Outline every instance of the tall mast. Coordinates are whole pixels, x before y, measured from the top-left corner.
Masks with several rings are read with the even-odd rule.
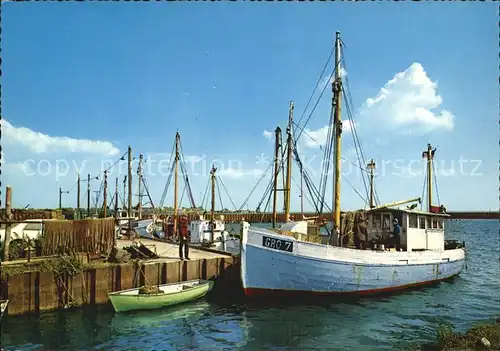
[[[104,170],[104,181],[103,192],[104,190],[103,197],[103,218],[106,218],[107,216],[107,170]]]
[[[174,221],[174,233],[177,233],[177,222],[178,200],[178,172],[179,150],[179,146],[180,136],[179,132],[176,132],[175,143],[175,156],[174,183],[174,212],[173,217]]]
[[[90,213],[91,195],[91,184],[90,173],[88,174],[87,185],[87,217],[90,217]]]
[[[132,218],[132,150],[130,146],[128,148],[128,216]]]
[[[279,168],[279,155],[281,139],[281,128],[278,126],[275,131],[275,144],[274,167],[273,190],[273,208],[272,223],[272,227],[275,228],[277,220],[277,191]]]
[[[115,190],[115,195],[114,212],[115,218],[118,218],[118,208],[119,204],[118,199],[119,196],[118,191],[118,177],[116,177]]]
[[[303,186],[303,172],[302,167],[300,171],[301,175],[301,182],[300,189],[301,207],[301,218],[304,219],[304,204],[303,197],[304,199]]]
[[[291,195],[291,183],[292,163],[293,141],[292,129],[294,104],[293,101],[290,101],[289,114],[289,121],[287,129],[287,169],[285,191],[285,222],[289,222],[290,218],[290,209],[291,205],[290,201]]]
[[[80,173],[78,173],[77,184],[77,212],[79,217],[77,218],[81,219],[80,201],[80,191],[81,193],[80,184],[81,186],[80,179]]]
[[[211,215],[210,219],[211,223],[210,229],[211,227],[211,241],[215,240],[214,239],[215,216],[215,189],[216,183],[215,185],[216,179],[215,172],[217,170],[213,164],[210,172],[211,176]]]
[[[432,163],[434,158],[434,154],[436,150],[437,149],[432,149],[432,147],[430,143],[427,146],[427,150],[423,152],[423,157],[428,159],[427,160],[427,176],[428,182],[427,180],[428,189],[427,187],[428,197],[428,211],[431,212],[432,210]]]
[[[340,189],[341,173],[341,140],[342,126],[341,113],[342,91],[342,83],[340,73],[341,69],[340,36],[340,32],[336,32],[335,51],[335,79],[332,83],[332,91],[333,95],[332,102],[332,106],[334,109],[334,122],[333,120],[335,131],[334,147],[335,167],[334,186],[333,227],[338,234],[340,231],[340,195],[341,187]],[[333,238],[336,235],[332,235]]]
[[[141,190],[142,176],[142,168],[143,154],[140,154],[139,158],[138,173],[138,195],[139,199],[138,208],[138,215],[139,219],[142,219],[142,194]]]
[[[375,207],[374,200],[374,175],[375,163],[373,159],[370,159],[372,160],[368,163],[367,168],[369,169],[370,177],[370,194],[369,203],[370,209],[373,209]]]

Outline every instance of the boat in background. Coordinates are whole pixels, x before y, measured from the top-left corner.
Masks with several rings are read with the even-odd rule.
[[[214,287],[214,282],[209,280],[193,280],[177,283],[161,284],[150,288],[157,288],[158,293],[140,293],[142,288],[135,288],[109,293],[108,296],[113,307],[116,312],[123,312],[135,310],[145,310],[158,309],[183,303],[196,300],[205,296]]]
[[[341,50],[340,35],[337,31],[335,47],[335,78],[332,82],[332,111],[327,140],[327,150],[335,150],[333,163],[335,168],[333,217],[328,244],[310,238],[305,221],[293,222],[289,220],[278,229],[268,229],[253,227],[246,222],[242,222],[241,241],[241,278],[245,296],[286,294],[313,295],[346,294],[374,294],[407,288],[441,281],[459,274],[465,266],[465,244],[446,242],[443,222],[449,217],[443,207],[432,206],[432,169],[435,150],[429,144],[422,157],[427,158],[428,211],[417,211],[414,206],[404,209],[391,209],[389,205],[353,212],[350,226],[342,219],[340,209],[340,177],[342,120],[340,116],[340,105],[342,101]],[[298,141],[288,143],[287,179],[285,205],[285,213],[289,214],[290,206],[291,149]],[[400,242],[390,237],[395,218],[401,226]],[[354,248],[344,239],[354,237]],[[287,133],[291,141],[291,122]],[[273,228],[275,224],[275,207],[273,213]],[[325,150],[325,158],[332,157]],[[351,129],[355,127],[351,120]],[[276,187],[277,181],[276,176],[274,182]]]
[[[9,301],[10,300],[0,300],[0,320],[1,320],[4,314],[7,309]]]
[[[209,219],[206,219],[204,215],[200,215],[198,220],[190,221],[190,232],[191,236],[190,241],[192,247],[203,247],[225,252],[235,255],[239,255],[240,251],[240,238],[232,235],[226,230],[225,225],[224,216],[220,214],[219,219],[216,219],[215,210],[215,198],[216,176],[216,170],[215,166],[212,166],[210,179],[211,183],[211,209]]]

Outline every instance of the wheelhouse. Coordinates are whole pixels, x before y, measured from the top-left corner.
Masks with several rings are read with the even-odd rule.
[[[400,236],[401,240],[400,244],[403,251],[417,251],[428,250],[441,251],[445,249],[444,225],[444,221],[450,217],[447,213],[434,213],[410,209],[391,209],[385,208],[381,209],[372,210],[368,212],[367,241],[380,244],[388,243],[392,237],[393,227],[393,220],[397,219],[401,227]]]

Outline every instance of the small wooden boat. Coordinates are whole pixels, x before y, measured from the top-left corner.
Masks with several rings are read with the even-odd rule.
[[[116,312],[122,312],[136,310],[158,309],[164,307],[171,306],[195,300],[205,296],[213,287],[214,281],[204,280],[200,279],[176,283],[163,284],[152,287],[160,291],[159,293],[141,293],[141,288],[136,288],[119,291],[107,294]]]
[[[10,300],[0,300],[0,320],[1,320],[3,316],[5,311],[6,311],[9,301]]]

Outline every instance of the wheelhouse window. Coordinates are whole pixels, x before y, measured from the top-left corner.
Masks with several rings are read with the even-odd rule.
[[[433,229],[437,229],[438,227],[438,220],[435,216],[433,219],[432,217],[432,227]]]
[[[391,228],[391,223],[390,218],[391,218],[390,214],[383,214],[382,217],[382,227],[385,228]]]
[[[373,223],[374,227],[380,227],[381,225],[381,215],[379,214],[374,214],[373,217]]]
[[[431,217],[427,217],[427,229],[431,229],[432,227],[432,219]]]
[[[418,221],[420,230],[421,229],[425,229],[426,227],[426,218],[423,216],[418,216]]]
[[[417,228],[417,215],[413,214],[409,214],[409,228]]]
[[[438,229],[443,229],[444,227],[444,223],[443,219],[439,218],[437,220]]]

